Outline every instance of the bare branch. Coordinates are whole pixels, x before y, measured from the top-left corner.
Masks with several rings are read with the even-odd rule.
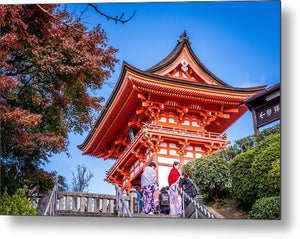
[[[137,10],[134,11],[134,12],[128,19],[124,20],[122,19],[124,15],[124,14],[123,12],[119,18],[119,16],[113,17],[106,14],[101,11],[93,4],[89,3],[88,5],[94,8],[94,10],[100,14],[101,15],[107,18],[108,20],[111,19],[115,21],[115,23],[120,22],[123,24],[131,20],[134,16]]]

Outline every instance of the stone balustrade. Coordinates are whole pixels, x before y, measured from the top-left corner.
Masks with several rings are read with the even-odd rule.
[[[102,214],[100,213],[107,214],[115,214],[115,208],[116,199],[115,195],[98,194],[92,193],[68,192],[58,192],[57,194],[56,211],[63,212],[75,213]],[[123,195],[126,203],[132,214],[134,213],[136,206],[135,207],[136,200],[134,200],[135,194],[131,193],[130,196]],[[119,202],[121,208],[124,206]]]

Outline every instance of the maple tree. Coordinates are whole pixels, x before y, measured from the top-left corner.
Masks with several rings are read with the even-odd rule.
[[[95,118],[97,112],[101,107],[102,97],[93,97],[90,92],[101,88],[103,81],[107,80],[114,70],[114,66],[118,61],[114,55],[118,50],[108,45],[108,40],[105,32],[99,25],[90,30],[82,23],[81,19],[74,16],[58,5],[16,5],[1,5],[0,19],[1,23],[1,100],[1,180],[15,180],[15,189],[24,184],[24,178],[30,180],[32,172],[36,170],[41,170],[41,164],[47,161],[49,156],[54,153],[58,153],[67,150],[69,132],[81,133],[89,128]],[[14,178],[9,174],[14,173]]]

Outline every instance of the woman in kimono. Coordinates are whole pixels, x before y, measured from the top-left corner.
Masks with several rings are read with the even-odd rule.
[[[182,213],[182,199],[180,194],[178,191],[179,184],[180,178],[184,178],[180,175],[179,170],[179,166],[180,168],[179,162],[176,162],[176,160],[173,164],[173,168],[172,168],[168,177],[169,188],[170,202],[170,214],[168,215],[175,216],[180,216]]]
[[[155,201],[154,194],[157,189],[157,178],[155,170],[156,166],[155,162],[150,162],[148,166],[145,168],[143,173],[141,177],[141,184],[143,199],[143,213],[148,214],[154,214],[156,208],[155,205]]]

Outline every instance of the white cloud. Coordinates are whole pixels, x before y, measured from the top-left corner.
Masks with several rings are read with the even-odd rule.
[[[262,75],[263,76],[255,76],[247,75],[244,80],[240,81],[240,83],[239,87],[254,87],[258,86],[265,85],[267,84],[266,77]]]

